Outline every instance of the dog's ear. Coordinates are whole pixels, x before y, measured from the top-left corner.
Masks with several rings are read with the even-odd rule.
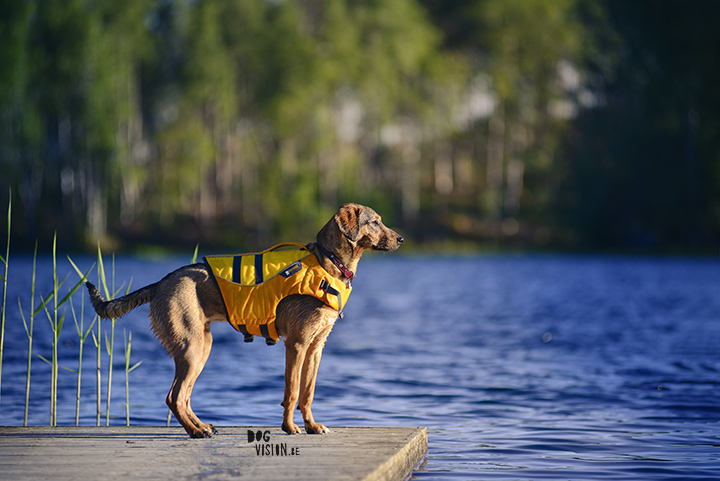
[[[360,222],[361,206],[354,204],[345,204],[337,212],[334,217],[335,222],[342,233],[349,239],[354,242],[358,241]]]

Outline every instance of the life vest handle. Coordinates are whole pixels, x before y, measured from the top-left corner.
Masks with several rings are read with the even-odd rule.
[[[265,253],[270,252],[286,247],[298,247],[302,250],[308,250],[305,245],[304,245],[297,243],[280,243],[263,251],[258,253]]]

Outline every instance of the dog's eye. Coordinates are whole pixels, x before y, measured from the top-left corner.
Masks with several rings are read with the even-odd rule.
[[[374,226],[379,227],[380,223],[379,220],[376,219],[371,222],[371,224]]]

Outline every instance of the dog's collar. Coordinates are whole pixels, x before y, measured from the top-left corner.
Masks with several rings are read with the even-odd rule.
[[[346,279],[352,280],[356,275],[350,270],[333,254],[328,251],[318,242],[315,244],[317,244],[323,253],[341,272]]]

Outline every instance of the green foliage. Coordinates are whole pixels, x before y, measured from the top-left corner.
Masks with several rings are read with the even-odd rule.
[[[688,243],[681,233],[689,213],[697,242],[706,244],[720,234],[716,135],[720,106],[715,91],[717,36],[712,20],[719,9],[713,2],[662,1],[662,8],[614,0],[387,0],[383,1],[317,0],[303,2],[254,0],[126,1],[122,8],[103,0],[0,2],[0,169],[7,173],[0,183],[19,186],[22,217],[12,228],[28,237],[48,237],[61,226],[71,241],[94,245],[97,241],[196,244],[200,231],[206,245],[234,247],[312,235],[320,221],[343,201],[379,201],[416,242],[440,236],[486,240],[522,238],[524,242],[573,244],[570,239],[623,243],[649,231],[658,242]],[[503,234],[501,223],[518,219],[521,230]],[[624,194],[616,200],[607,194],[617,189]],[[617,214],[621,205],[631,205],[627,214]],[[658,201],[669,215],[657,214]]]
[[[566,144],[567,188],[562,206],[568,224],[574,227],[580,240],[592,246],[684,246],[693,250],[716,243],[719,236],[720,177],[718,173],[720,145],[717,134],[720,102],[716,87],[720,72],[714,59],[720,47],[720,39],[712,21],[720,12],[720,5],[714,2],[685,3],[666,1],[650,4],[613,1],[604,1],[605,11],[601,40],[604,45],[615,45],[612,75],[604,75],[606,104],[578,123],[576,131]],[[591,68],[601,74],[606,73],[606,57],[600,56]],[[617,27],[614,35],[608,33],[610,25]]]

